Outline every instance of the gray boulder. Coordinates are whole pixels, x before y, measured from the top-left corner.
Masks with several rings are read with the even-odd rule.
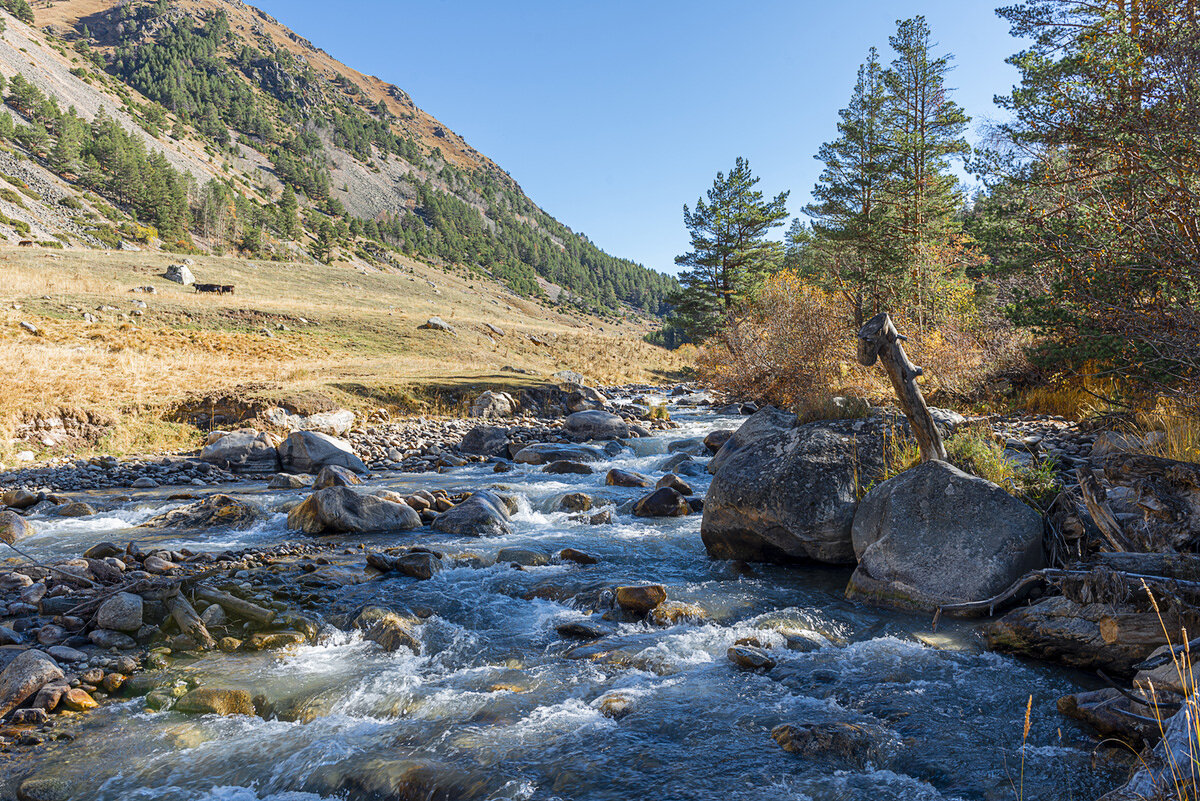
[[[169,280],[185,286],[189,286],[195,284],[195,278],[188,266],[182,264],[168,265],[163,277]]]
[[[983,600],[1000,593],[1028,571],[1044,567],[1042,515],[995,484],[962,471],[944,461],[924,462],[875,487],[863,500],[854,516],[852,541],[859,564],[847,589],[847,596],[897,608],[928,611],[944,604]]]
[[[64,678],[64,674],[54,660],[41,651],[31,649],[19,653],[0,673],[0,717],[4,716],[31,697],[46,684]]]
[[[501,456],[506,453],[509,441],[507,429],[497,426],[480,425],[473,428],[463,437],[459,445],[459,450],[464,453],[488,456]]]
[[[804,560],[835,564],[854,564],[855,556],[851,541],[851,527],[860,489],[883,471],[882,442],[847,436],[831,424],[822,422],[799,425],[796,416],[767,406],[750,417],[709,462],[718,466],[705,499],[701,536],[708,553],[712,558],[785,563]]]
[[[245,529],[265,518],[267,513],[256,504],[224,494],[216,494],[204,499],[156,516],[139,525],[139,527],[171,529],[205,529],[219,526],[237,529]]]
[[[567,417],[564,424],[565,431],[575,440],[592,440],[621,439],[630,437],[628,425],[621,416],[608,412],[595,409],[575,412]]]
[[[299,473],[317,473],[325,465],[334,465],[346,468],[356,473],[365,474],[369,471],[363,462],[356,456],[350,443],[341,439],[315,431],[294,431],[277,447],[279,462],[285,471]]]
[[[553,443],[535,443],[524,447],[514,455],[514,460],[518,463],[537,465],[547,464],[557,461],[592,462],[599,461],[605,458],[604,452],[591,446]]]
[[[417,327],[420,329],[441,331],[452,334],[456,334],[457,330],[439,317],[435,316],[428,319],[426,323]]]
[[[512,396],[506,392],[487,390],[480,394],[473,402],[469,413],[471,417],[485,418],[503,418],[512,416],[516,413],[518,405]]]
[[[567,410],[572,413],[581,411],[606,409],[608,405],[608,399],[596,389],[584,386],[575,386],[567,395],[565,402]]]
[[[462,536],[497,536],[512,533],[509,525],[510,513],[508,507],[500,497],[488,491],[481,491],[473,494],[460,503],[439,515],[431,526],[435,531]]]
[[[98,609],[96,615],[96,624],[98,628],[125,632],[136,631],[143,625],[143,600],[139,595],[121,592],[114,595],[103,602]]]
[[[349,486],[360,485],[362,481],[357,474],[345,467],[333,464],[328,464],[322,467],[313,482],[312,487],[313,491],[335,486]]]
[[[315,492],[288,513],[287,528],[312,535],[334,532],[367,532],[408,531],[421,527],[420,515],[405,503],[372,495],[361,494],[348,487],[334,486]]]
[[[279,455],[276,449],[275,441],[271,435],[251,429],[240,429],[224,435],[204,447],[200,455],[200,460],[237,473],[259,474],[272,473],[279,471]]]

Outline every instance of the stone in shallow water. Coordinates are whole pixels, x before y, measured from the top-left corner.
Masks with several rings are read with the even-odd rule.
[[[775,667],[776,661],[762,648],[749,645],[733,645],[727,651],[727,657],[741,668],[749,670],[769,670]]]
[[[772,730],[772,736],[784,751],[799,756],[837,759],[858,762],[863,762],[878,738],[864,726],[842,722],[819,723],[790,725],[786,724],[778,726]]]
[[[53,681],[62,679],[64,674],[51,657],[40,651],[32,649],[19,653],[0,673],[0,716],[5,715],[31,697],[43,686]]]
[[[244,690],[211,688],[202,687],[191,691],[179,698],[173,706],[174,711],[197,714],[238,715],[254,715],[255,711],[250,693]]]
[[[635,703],[631,697],[617,692],[612,692],[604,695],[597,699],[593,704],[604,716],[614,720],[620,720],[635,711]]]
[[[647,614],[657,606],[665,601],[667,597],[665,587],[657,584],[652,585],[622,586],[616,588],[615,597],[617,605],[623,609],[632,613],[643,615]]]

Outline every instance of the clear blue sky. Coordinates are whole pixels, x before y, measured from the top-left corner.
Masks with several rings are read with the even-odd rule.
[[[950,82],[959,103],[979,122],[996,117],[992,96],[1009,91],[1017,75],[1003,60],[1020,48],[988,0],[689,0],[426,0],[420,3],[379,0],[249,0],[350,66],[400,86],[421,106],[509,171],[535,203],[609,252],[674,273],[673,257],[688,248],[681,210],[709,187],[717,170],[729,170],[738,154],[748,158],[767,193],[791,189],[790,209],[798,215],[820,170],[812,154],[835,134],[836,111],[846,103],[859,63],[873,44],[889,62],[887,40],[899,18],[924,13],[941,50],[957,56]]]

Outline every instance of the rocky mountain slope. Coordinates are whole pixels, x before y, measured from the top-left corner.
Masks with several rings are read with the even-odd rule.
[[[387,266],[397,252],[466,275],[496,278],[519,294],[583,311],[659,314],[675,280],[608,254],[537,207],[504,170],[414,103],[403,90],[342,64],[268,15],[238,0],[66,0],[35,5],[30,25],[5,12],[0,45],[0,74],[6,79],[5,108],[14,126],[0,119],[0,171],[15,188],[0,193],[0,233],[12,240],[108,247],[153,247],[165,241],[171,249],[293,260],[356,261]],[[122,183],[120,165],[102,151],[98,118],[112,120],[131,140],[119,147],[145,150],[136,181]],[[156,192],[177,203],[145,203],[142,196],[123,197],[122,187],[135,183],[141,196]]]

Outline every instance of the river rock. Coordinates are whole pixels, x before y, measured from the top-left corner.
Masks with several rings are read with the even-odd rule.
[[[1131,675],[1135,666],[1167,642],[1164,627],[1178,640],[1181,627],[1191,632],[1200,630],[1200,616],[1190,613],[1183,618],[1165,609],[1162,622],[1154,611],[1133,610],[1102,603],[1079,604],[1063,596],[1054,596],[1031,606],[1014,609],[985,628],[984,633],[989,649],[1018,654],[1088,670],[1102,669],[1111,675]]]
[[[624,419],[617,415],[609,412],[594,409],[571,413],[564,422],[564,429],[575,440],[602,440],[621,439],[629,437],[629,429]]]
[[[39,777],[35,776],[24,779],[17,789],[16,798],[20,801],[71,801],[75,796],[76,788],[74,784],[68,780],[60,777]]]
[[[51,512],[57,516],[72,518],[90,516],[96,514],[96,508],[85,502],[69,502],[56,507]]]
[[[507,429],[497,426],[480,425],[473,428],[464,435],[458,446],[460,451],[464,453],[488,456],[503,456],[507,451],[509,438]]]
[[[356,614],[351,623],[352,627],[362,632],[364,638],[375,642],[387,651],[395,651],[401,648],[407,648],[417,655],[421,653],[420,642],[414,631],[420,622],[415,618],[384,607],[368,606]]]
[[[23,510],[35,505],[45,499],[45,495],[40,492],[32,492],[21,489],[9,490],[0,493],[0,506],[6,506],[14,509]]]
[[[620,586],[615,589],[615,601],[620,608],[637,615],[646,615],[667,599],[665,586],[658,584],[642,585]]]
[[[396,571],[420,580],[427,580],[444,568],[442,557],[438,554],[426,551],[416,551],[399,556],[393,556],[377,553],[368,554],[367,561],[369,565],[383,572]]]
[[[266,512],[258,505],[224,494],[216,494],[205,499],[170,511],[152,518],[143,523],[139,527],[171,529],[203,529],[215,527],[226,527],[236,529],[245,529],[265,518]]]
[[[619,692],[610,692],[598,698],[592,705],[606,717],[618,721],[635,711],[635,701],[629,696]]]
[[[342,439],[314,431],[294,431],[277,447],[279,461],[285,471],[300,473],[315,473],[327,465],[335,465],[346,468],[358,474],[365,474],[369,472],[364,463],[356,456],[350,443]]]
[[[550,554],[542,550],[530,548],[511,547],[500,549],[495,560],[499,564],[515,564],[525,567],[531,567],[544,566],[550,564]]]
[[[32,524],[16,513],[11,511],[0,511],[0,541],[11,545],[33,534],[35,530]]]
[[[88,635],[88,639],[94,644],[102,648],[116,648],[120,650],[128,650],[136,647],[137,643],[133,638],[126,634],[116,631],[105,629],[95,629]]]
[[[35,648],[20,652],[0,673],[0,717],[4,716],[35,694],[46,684],[64,678],[64,674],[52,658]]]
[[[512,396],[506,392],[487,390],[475,398],[469,411],[470,417],[485,418],[504,418],[513,416],[517,412],[518,405]]]
[[[363,483],[357,474],[345,467],[333,464],[327,464],[321,468],[312,485],[313,490],[319,490],[329,487],[358,485]]]
[[[880,442],[858,440],[825,422],[799,425],[796,416],[767,406],[750,417],[710,461],[709,470],[715,473],[706,496],[701,533],[707,552],[712,558],[785,563],[806,560],[835,564],[854,564],[855,557],[851,539],[851,527],[860,489],[882,471],[882,447]]]
[[[640,517],[671,517],[686,516],[691,510],[686,498],[673,488],[669,487],[662,487],[638,500],[633,507],[633,515]]]
[[[250,693],[244,690],[199,687],[187,693],[178,699],[172,708],[175,711],[194,714],[238,715],[255,715],[255,710]]]
[[[863,761],[877,739],[866,727],[846,722],[824,722],[818,723],[778,726],[772,730],[771,735],[785,752],[808,758],[833,758],[844,760]]]
[[[278,453],[276,449],[276,439],[270,434],[250,429],[240,429],[224,435],[204,447],[199,457],[200,460],[237,473],[252,474],[261,474],[278,472],[280,466]]]
[[[593,508],[594,502],[591,496],[585,493],[579,492],[565,494],[559,501],[559,508],[569,512],[583,512],[588,511]]]
[[[509,509],[503,500],[492,492],[480,491],[473,494],[460,503],[439,515],[434,521],[431,527],[436,531],[459,536],[499,536],[511,533]]]
[[[739,667],[749,670],[769,670],[775,667],[776,661],[762,648],[749,645],[734,645],[727,649],[727,658]]]
[[[655,485],[659,489],[666,487],[673,489],[681,495],[685,496],[689,496],[694,494],[692,487],[676,475],[672,473],[668,473],[661,478]]]
[[[318,768],[306,779],[303,789],[321,796],[353,799],[360,801],[471,801],[488,797],[488,785],[484,776],[426,759],[398,759],[386,757],[356,757]]]
[[[599,563],[598,559],[582,551],[572,548],[566,548],[558,553],[559,560],[570,562],[581,565],[593,565]]]
[[[141,596],[131,593],[122,592],[114,595],[103,602],[97,610],[96,615],[96,624],[98,628],[127,632],[137,631],[143,623],[143,601]]]
[[[606,476],[606,485],[612,486],[642,488],[647,488],[653,486],[654,482],[648,477],[639,473],[614,468],[609,470]]]
[[[421,527],[420,515],[405,503],[360,493],[348,487],[335,486],[316,491],[288,513],[287,528],[311,535],[327,533],[408,531]]]
[[[565,400],[565,405],[568,412],[573,413],[592,410],[605,410],[608,405],[608,399],[600,392],[593,388],[581,385],[576,385],[571,388]]]
[[[268,489],[302,489],[311,487],[314,480],[314,476],[307,474],[300,474],[278,473],[271,478],[267,485]]]
[[[729,438],[736,432],[731,429],[720,429],[711,432],[704,437],[703,442],[707,451],[711,454],[716,454]]]
[[[924,462],[878,485],[865,496],[854,515],[852,541],[859,563],[846,591],[847,597],[905,610],[932,611],[941,605],[988,599],[1008,588],[1026,572],[1044,567],[1042,516],[997,485],[964,472],[944,461]]]
[[[566,460],[557,460],[547,465],[543,468],[543,472],[548,474],[569,475],[591,475],[594,471],[589,465],[578,462]]]
[[[592,462],[599,461],[605,458],[604,452],[591,446],[553,443],[535,443],[524,447],[514,455],[514,461],[518,463],[536,465],[542,465],[561,460],[580,462]]]
[[[67,709],[76,712],[84,712],[95,708],[99,705],[92,696],[86,691],[80,688],[68,688],[63,693],[60,699],[60,704]]]

